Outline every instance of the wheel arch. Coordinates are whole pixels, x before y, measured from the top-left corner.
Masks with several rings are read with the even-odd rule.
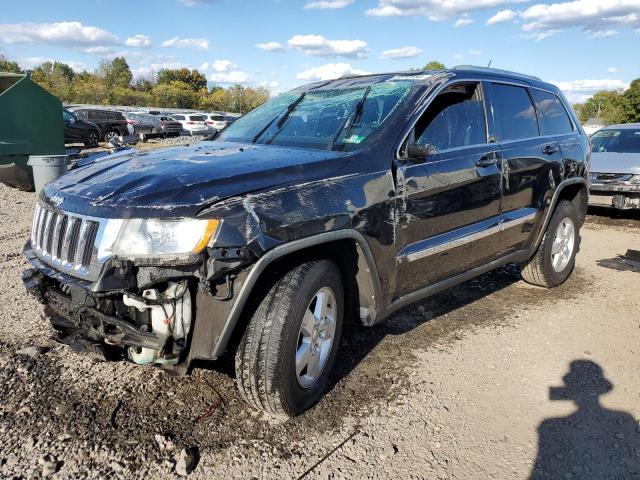
[[[561,182],[555,190],[549,202],[544,218],[543,224],[533,245],[532,251],[536,251],[540,244],[557,205],[560,200],[567,200],[574,204],[578,212],[579,218],[579,224],[581,227],[586,218],[588,199],[589,194],[587,180],[582,177],[571,177]]]
[[[352,297],[356,303],[360,320],[366,325],[372,325],[378,320],[383,311],[381,288],[377,267],[373,255],[365,238],[360,232],[350,229],[343,229],[300,239],[273,248],[260,258],[251,268],[240,290],[212,353],[214,359],[222,355],[232,337],[241,326],[239,321],[248,305],[250,298],[269,270],[277,266],[287,265],[313,258],[327,258],[335,260],[345,280],[346,294]],[[351,249],[343,248],[350,245]]]

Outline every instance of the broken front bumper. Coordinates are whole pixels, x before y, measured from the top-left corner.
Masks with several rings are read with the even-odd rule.
[[[640,184],[604,183],[592,183],[590,187],[590,192],[589,205],[627,210],[632,209],[640,208]]]
[[[112,345],[126,346],[144,348],[160,351],[165,347],[165,341],[152,333],[141,331],[125,320],[105,314],[96,308],[95,300],[84,290],[80,287],[67,285],[61,289],[48,281],[44,275],[34,269],[28,269],[23,272],[23,282],[28,292],[46,305],[46,312],[53,326],[63,333],[59,339],[68,343],[79,337]]]

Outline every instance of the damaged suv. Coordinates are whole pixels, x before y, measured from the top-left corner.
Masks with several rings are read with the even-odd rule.
[[[234,354],[238,388],[248,404],[274,414],[297,415],[321,398],[336,357],[344,322],[352,318],[371,326],[413,302],[508,263],[520,264],[525,281],[549,288],[565,282],[573,269],[588,200],[589,142],[559,89],[535,78],[492,69],[464,68],[357,76],[310,84],[273,99],[236,121],[216,137],[194,145],[108,157],[72,171],[44,187],[35,210],[32,233],[24,251],[32,267],[24,272],[25,286],[45,304],[47,314],[65,342],[87,349],[115,353],[138,364],[154,364],[185,373],[195,359],[218,360],[227,349]]]

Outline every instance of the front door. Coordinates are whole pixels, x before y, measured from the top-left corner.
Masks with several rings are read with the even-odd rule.
[[[435,154],[422,159],[411,159],[404,152],[398,166],[398,184],[400,195],[398,202],[397,263],[396,298],[488,262],[499,250],[499,235],[501,188],[501,157],[499,145],[488,142],[489,135],[482,84],[478,82],[462,82],[448,86],[435,98],[417,123],[407,142],[434,147]]]

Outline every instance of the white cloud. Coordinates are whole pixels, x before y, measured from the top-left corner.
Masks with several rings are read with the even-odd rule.
[[[0,43],[38,43],[50,45],[57,45],[71,47],[84,47],[116,44],[119,40],[115,35],[103,29],[92,26],[88,26],[76,21],[44,23],[35,23],[29,22],[13,24],[0,24]]]
[[[312,56],[337,57],[340,56],[350,58],[355,58],[362,59],[367,58],[369,50],[367,46],[367,42],[360,40],[329,40],[322,36],[318,35],[296,35],[291,38],[287,42],[289,46],[301,50],[305,55]]]
[[[504,9],[506,10],[501,10],[497,12],[497,13],[487,20],[486,25],[494,25],[500,23],[507,22],[513,20],[517,16],[517,12],[509,9]]]
[[[182,3],[188,6],[192,6],[200,4],[212,4],[217,2],[219,0],[178,0]]]
[[[150,37],[142,34],[138,34],[133,36],[129,37],[125,40],[125,45],[129,47],[147,48],[151,46]]]
[[[475,22],[474,21],[474,20],[470,18],[466,17],[461,17],[463,18],[460,18],[455,22],[454,27],[461,27],[469,25]]]
[[[477,10],[498,7],[504,5],[522,2],[528,0],[378,0],[378,6],[367,10],[366,14],[372,16],[384,17],[399,16],[424,16],[431,20],[436,21],[470,13]]]
[[[262,50],[269,52],[283,52],[285,51],[285,47],[280,43],[275,41],[270,41],[272,42],[261,43],[257,43],[256,47]]]
[[[616,68],[618,67],[609,67],[607,71],[609,72],[607,73],[616,73],[618,69]]]
[[[629,85],[621,80],[613,79],[584,79],[565,82],[552,82],[559,87],[571,102],[582,102],[597,92],[603,90],[614,90],[619,91],[627,89]]]
[[[36,56],[32,57],[26,57],[16,60],[22,69],[30,70],[46,62],[51,62],[53,63],[57,61],[65,64],[72,68],[76,72],[88,71],[88,67],[85,63],[77,61],[71,60],[66,60],[62,61],[43,57]]]
[[[398,59],[415,58],[421,54],[423,50],[417,47],[413,46],[408,46],[399,48],[386,50],[381,53],[380,57],[384,59]]]
[[[474,49],[470,49],[469,52],[469,54],[476,56],[482,55],[484,52],[482,50]]]
[[[464,57],[464,55],[460,53],[456,54],[454,54],[453,57],[455,60],[462,60]]]
[[[250,74],[238,70],[227,72],[212,73],[208,78],[210,82],[220,84],[243,84],[249,82],[251,78]]]
[[[339,9],[344,8],[352,4],[354,0],[325,0],[323,1],[312,1],[307,3],[304,7],[304,9]]]
[[[600,38],[611,36],[617,33],[617,28],[627,27],[634,28],[640,27],[640,0],[574,0],[570,1],[550,4],[536,4],[523,11],[520,15],[524,22],[523,29],[536,39],[545,38],[566,28],[579,27],[593,37]]]
[[[165,47],[190,48],[201,50],[208,50],[209,46],[209,43],[207,39],[191,38],[186,38],[174,37],[162,42],[160,46]]]
[[[94,46],[96,47],[92,47],[84,48],[83,51],[87,53],[99,55],[104,55],[108,54],[112,51],[111,47],[107,46]]]
[[[224,59],[222,60],[215,60],[211,66],[214,71],[219,72],[227,72],[231,70],[234,70],[238,67],[234,63],[229,60]]]
[[[353,68],[351,64],[347,63],[332,63],[321,66],[307,69],[297,74],[296,78],[300,80],[310,81],[323,80],[329,80],[339,78],[348,75],[361,75],[366,74],[369,72]]]

